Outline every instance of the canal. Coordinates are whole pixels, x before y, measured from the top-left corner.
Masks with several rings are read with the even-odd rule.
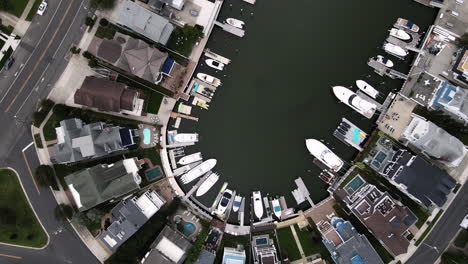
[[[305,138],[315,138],[327,142],[332,150],[348,162],[357,152],[337,140],[332,134],[343,116],[370,133],[374,120],[366,119],[338,101],[330,90],[333,85],[354,86],[354,80],[363,79],[385,94],[400,87],[403,82],[377,76],[366,64],[368,58],[380,54],[385,55],[381,47],[393,23],[400,17],[411,19],[425,31],[435,18],[436,11],[409,0],[369,0],[351,1],[347,0],[325,1],[297,0],[293,1],[273,0],[260,0],[253,6],[238,0],[226,0],[218,20],[222,21],[230,16],[246,22],[246,36],[241,39],[215,27],[207,47],[213,51],[233,61],[220,73],[201,64],[196,72],[204,72],[221,79],[223,84],[218,90],[208,110],[196,111],[201,120],[192,127],[185,126],[185,132],[196,132],[200,134],[200,141],[191,151],[202,151],[205,159],[216,158],[218,162],[215,170],[221,174],[220,180],[203,199],[209,206],[224,181],[230,182],[228,188],[236,190],[247,197],[251,191],[259,189],[265,194],[285,196],[289,206],[296,206],[290,191],[295,188],[294,178],[302,177],[316,202],[327,196],[326,186],[317,176],[320,171],[312,162],[312,158],[305,146]],[[403,62],[388,56],[397,64],[395,69],[408,73],[410,58]]]

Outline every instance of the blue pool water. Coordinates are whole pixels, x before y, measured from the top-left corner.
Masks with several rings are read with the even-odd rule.
[[[358,142],[360,138],[359,131],[360,133],[360,129],[356,128],[354,130],[353,137],[353,141]]]
[[[256,239],[256,244],[259,245],[266,245],[268,242],[266,238],[258,238],[260,239]]]
[[[187,237],[188,237],[194,233],[196,229],[195,225],[191,223],[188,222],[183,224],[183,234]]]
[[[146,145],[150,144],[151,140],[151,130],[148,128],[144,128],[143,131],[143,141],[145,145],[146,143]]]
[[[357,189],[365,183],[363,179],[359,176],[357,176],[346,185],[344,189],[350,194],[354,193]]]

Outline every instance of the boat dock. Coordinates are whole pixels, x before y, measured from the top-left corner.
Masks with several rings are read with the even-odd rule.
[[[345,118],[342,118],[342,122],[339,124],[338,128],[334,131],[333,135],[345,144],[353,147],[359,151],[363,150],[360,146],[365,139],[366,139],[368,135],[363,131],[355,125]]]
[[[298,193],[308,201],[312,208],[313,207],[315,206],[311,198],[310,199],[310,194],[301,177],[300,177],[296,179],[295,180],[295,184],[296,184],[298,188],[295,190],[299,191],[295,193]]]
[[[199,165],[204,161],[198,161],[193,163],[192,163],[176,169],[174,170],[173,171],[173,175],[177,177],[185,173]]]
[[[245,204],[245,198],[243,198],[240,206],[238,216],[238,220],[240,224],[240,226],[244,226],[244,220]]]
[[[227,208],[224,214],[224,216],[219,216],[222,217],[223,217],[224,221],[225,224],[228,221],[230,213],[231,213],[233,203],[235,198],[236,192],[237,191],[233,190],[232,196],[228,203]]]
[[[377,106],[377,110],[380,110],[382,107],[383,106],[374,99],[369,96],[361,90],[357,90],[356,94],[360,97],[368,102],[369,102],[376,105]]]
[[[395,94],[390,92],[384,102],[382,106],[381,112],[376,122],[376,124],[378,124],[382,123],[384,118],[385,118],[387,111],[389,107],[396,95]]]
[[[214,24],[220,27],[225,31],[230,33],[239,37],[243,37],[245,35],[245,31],[242,29],[237,28],[228,24],[219,22],[220,21],[215,21]]]
[[[209,50],[210,49],[205,49],[204,52],[205,56],[209,58],[213,59],[222,63],[226,65],[230,63],[231,61],[231,60],[227,58],[217,54]]]
[[[203,175],[197,183],[186,193],[185,198],[189,198],[201,185],[212,173],[212,171],[209,171]]]
[[[171,118],[176,118],[180,117],[185,119],[192,120],[198,122],[199,118],[197,117],[195,117],[187,115],[174,112],[173,111],[170,115]]]
[[[395,28],[404,30],[407,33],[411,36],[411,41],[409,42],[404,41],[390,35],[387,37],[386,41],[390,43],[407,49],[416,48],[419,44],[422,35],[418,33],[411,31],[400,26],[395,23],[394,26]]]
[[[208,211],[212,213],[216,210],[216,207],[218,204],[224,191],[227,187],[228,183],[226,182],[225,181],[219,192],[211,207]]]
[[[408,75],[402,73],[387,67],[384,65],[376,61],[375,59],[371,58],[368,62],[367,64],[372,68],[373,68],[376,73],[382,76],[387,76],[393,79],[397,78],[405,80],[408,78]]]

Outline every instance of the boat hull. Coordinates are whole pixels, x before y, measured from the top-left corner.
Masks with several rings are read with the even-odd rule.
[[[213,173],[203,182],[197,190],[196,195],[196,197],[198,197],[202,196],[208,192],[214,185],[219,179],[219,175],[218,175],[215,173]]]
[[[315,139],[306,139],[306,146],[310,153],[312,155],[329,168],[334,171],[338,171],[343,167],[344,163],[342,160],[327,147],[321,142]]]
[[[263,208],[261,195],[260,191],[257,191],[253,193],[254,213],[257,219],[261,219],[263,215]]]
[[[368,95],[375,99],[376,99],[379,93],[378,91],[369,84],[366,82],[362,80],[357,80],[356,83],[357,87]]]

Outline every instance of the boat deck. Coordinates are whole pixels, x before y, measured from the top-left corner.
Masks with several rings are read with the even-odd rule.
[[[296,189],[304,196],[311,206],[312,207],[316,206],[315,205],[310,197],[310,194],[306,186],[301,177],[298,178],[294,180],[298,188]]]
[[[220,27],[225,31],[230,33],[239,37],[243,37],[245,35],[245,31],[242,29],[237,28],[228,24],[219,22],[220,21],[215,21],[214,24]]]
[[[342,118],[342,121],[338,127],[334,132],[333,135],[345,144],[353,147],[359,151],[363,150],[360,146],[367,137],[367,133],[363,132],[362,130],[345,118]],[[344,127],[343,123],[348,124],[350,128],[345,131],[345,133],[342,132]]]
[[[404,41],[394,37],[390,35],[387,37],[386,41],[392,44],[402,47],[406,49],[416,48],[418,46],[422,36],[421,34],[411,31],[395,23],[393,26],[398,29],[402,29],[403,30],[411,36],[411,41],[409,42]]]
[[[224,183],[220,190],[211,207],[210,207],[208,211],[212,213],[214,213],[214,211],[215,211],[218,204],[224,191],[227,187],[228,184],[229,183],[225,182]]]
[[[371,58],[368,62],[367,64],[372,68],[373,68],[375,72],[381,76],[387,76],[393,79],[397,78],[405,80],[408,78],[408,75],[402,73],[387,67],[384,65],[376,61],[375,59]]]
[[[369,96],[361,90],[358,90],[356,93],[358,96],[373,104],[375,104],[377,106],[377,110],[380,110],[382,107],[383,106],[374,99]]]
[[[209,171],[203,175],[197,183],[186,193],[185,197],[188,198],[193,195],[193,194],[205,181],[212,173],[212,171]]]
[[[396,95],[395,94],[390,92],[386,99],[385,100],[382,106],[380,115],[379,116],[376,122],[378,124],[380,124],[384,119],[387,113],[388,109]]]
[[[236,192],[237,191],[233,190],[232,196],[227,206],[227,208],[224,214],[224,223],[228,223],[227,222],[229,218],[229,216],[232,210],[232,206],[235,198]]]

